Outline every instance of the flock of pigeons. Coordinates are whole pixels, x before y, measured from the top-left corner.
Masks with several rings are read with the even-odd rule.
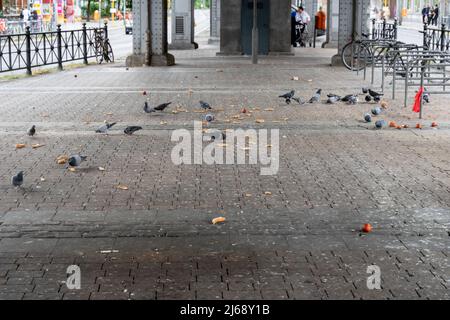
[[[330,93],[327,96],[326,104],[332,104],[336,103],[340,101],[345,102],[349,104],[356,104],[358,101],[358,94],[349,94],[344,96],[340,96],[336,94]],[[362,90],[364,94],[367,94],[365,98],[366,103],[372,101],[380,102],[383,94],[372,90],[367,88],[363,88]],[[299,104],[303,104],[306,102],[301,99],[301,97],[295,97],[295,89],[285,94],[279,96],[279,98],[285,99],[286,104],[290,104],[292,100],[298,102]],[[315,93],[308,101],[308,103],[313,103],[320,102],[321,98],[322,89],[318,89]]]
[[[171,105],[172,102],[163,103],[155,107],[150,107],[147,101],[144,104],[143,109],[145,113],[150,113],[161,112]],[[77,167],[81,165],[81,163],[87,159],[87,156],[83,156],[78,154],[74,154],[69,157],[67,162],[69,167]],[[11,184],[15,187],[21,187],[24,182],[24,171],[19,171],[16,175],[12,176],[11,180]],[[118,123],[114,122],[115,123],[109,123],[105,123],[94,131],[97,133],[107,134],[109,129]],[[144,129],[140,126],[127,126],[124,130],[125,135],[131,135],[138,131]],[[205,110],[211,110],[212,108],[209,103],[203,101],[199,101],[201,108]],[[36,133],[36,127],[34,124],[27,132],[28,136],[33,137]],[[209,123],[215,119],[214,114],[207,114],[203,119]],[[225,133],[222,132],[222,138],[225,139]],[[214,139],[216,137],[214,135],[210,138]]]
[[[326,103],[329,104],[333,104],[340,101],[355,105],[358,101],[358,94],[352,94],[341,96],[332,93],[328,93]],[[364,100],[367,102],[380,102],[383,94],[367,88],[362,88],[362,93],[366,95]],[[172,102],[163,103],[155,107],[150,107],[147,101],[145,102],[143,108],[144,112],[149,113],[162,112],[172,104]],[[68,159],[68,165],[72,167],[78,167],[88,157],[77,154],[73,154]],[[293,100],[300,104],[305,104],[301,97],[295,97],[295,90],[291,91],[278,97],[285,99],[286,104],[290,104]],[[24,181],[23,171],[20,171],[10,179],[13,186],[18,187],[22,186]],[[372,115],[380,115],[381,111],[381,107],[376,107],[371,110],[372,114],[366,113],[363,118],[367,122],[372,122]],[[106,134],[117,122],[112,123],[105,123],[94,132]],[[131,135],[138,131],[144,129],[140,126],[129,126],[124,129],[124,133],[127,135]],[[321,101],[322,89],[318,89],[312,97],[308,101],[308,103],[316,103]],[[209,103],[203,101],[199,101],[200,107],[205,110],[211,110],[212,108]],[[204,120],[208,123],[212,122],[215,118],[213,114],[209,113],[204,116]],[[27,134],[32,137],[36,134],[36,128],[34,124],[28,131]],[[425,91],[423,94],[423,100],[428,103],[430,100],[429,93]],[[378,129],[385,125],[384,120],[378,120],[375,125]],[[224,132],[220,132],[222,138],[224,141],[226,136]],[[216,134],[212,134],[211,139],[215,139],[217,138]]]

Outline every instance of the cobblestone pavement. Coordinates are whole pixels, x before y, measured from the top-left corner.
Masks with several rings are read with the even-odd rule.
[[[256,68],[246,58],[214,57],[217,48],[210,46],[202,50],[176,52],[177,66],[169,68],[140,68],[127,70],[120,62],[109,66],[93,66],[41,76],[0,83],[0,270],[0,299],[391,299],[449,299],[450,271],[450,197],[450,121],[444,96],[434,98],[425,111],[424,128],[373,130],[373,124],[364,123],[361,116],[374,105],[360,102],[357,106],[312,104],[286,106],[277,96],[293,88],[306,99],[318,88],[339,94],[359,92],[364,82],[349,71],[328,66],[332,50],[298,49],[296,57],[264,57]],[[197,104],[200,99],[210,102],[217,117],[214,128],[280,128],[280,167],[277,176],[260,176],[259,165],[173,165],[170,156],[174,143],[169,140],[172,129],[189,128],[204,115]],[[401,106],[401,102],[387,100],[389,107],[379,118],[416,126],[417,116]],[[89,156],[86,162],[73,173],[56,163],[57,156],[76,152]],[[81,270],[81,290],[69,290],[65,284],[67,266],[78,264]],[[171,100],[175,104],[167,113],[149,115],[141,111],[146,98],[153,104]],[[368,290],[367,285],[367,267],[374,264],[381,269],[381,290]],[[15,190],[9,185],[10,176],[20,170],[25,170],[25,190]],[[104,120],[118,122],[108,135],[96,135],[94,131]],[[132,136],[126,136],[121,132],[126,125],[141,125],[145,129]],[[31,124],[37,125],[38,135],[31,139],[24,134]],[[373,233],[362,234],[358,231],[365,222],[374,226]],[[212,226],[211,218],[225,216],[226,223]],[[430,128],[431,121],[439,122],[439,128]],[[16,143],[24,143],[28,147],[16,149]],[[118,185],[128,185],[128,190],[117,189]],[[31,149],[31,144],[43,144],[40,148]]]

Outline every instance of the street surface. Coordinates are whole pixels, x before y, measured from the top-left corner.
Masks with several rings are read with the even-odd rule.
[[[218,46],[207,44],[207,31],[199,38],[200,50],[174,51],[176,66],[126,69],[122,58],[115,64],[95,65],[0,83],[0,299],[409,299],[450,299],[450,118],[447,96],[434,96],[425,108],[423,120],[402,105],[401,98],[394,101],[386,97],[388,108],[377,118],[409,125],[409,129],[384,128],[376,131],[373,123],[365,123],[362,118],[375,104],[365,103],[362,94],[358,104],[286,104],[277,96],[293,89],[305,100],[310,98],[317,88],[323,88],[322,102],[326,93],[344,94],[357,93],[369,82],[343,68],[329,66],[334,49],[297,48],[293,57],[262,57],[256,67],[245,57],[217,57]],[[199,99],[209,102],[217,119],[210,126],[222,129],[280,129],[279,172],[272,176],[260,176],[260,165],[217,164],[175,165],[171,159],[173,129],[189,129],[205,115],[198,103]],[[79,153],[89,158],[73,172],[56,162],[57,156]],[[80,266],[81,289],[68,289],[67,268],[72,265]],[[374,265],[381,271],[381,289],[368,288],[368,268]],[[152,106],[169,101],[174,102],[166,112],[147,114],[142,110],[145,100]],[[11,175],[24,170],[25,181],[22,189],[17,190],[10,185]],[[104,121],[117,122],[108,135],[94,133]],[[140,125],[144,129],[131,136],[123,135],[123,129],[129,125]],[[33,123],[38,130],[32,139],[25,134]],[[359,232],[365,222],[374,226],[371,233]],[[214,225],[210,221],[219,216],[226,217],[226,222]],[[126,45],[116,51],[118,57],[126,57]],[[117,29],[110,37],[128,38]],[[424,125],[422,130],[413,128],[418,121]],[[437,128],[430,128],[432,120],[440,123]],[[26,144],[26,148],[16,149],[18,143]]]

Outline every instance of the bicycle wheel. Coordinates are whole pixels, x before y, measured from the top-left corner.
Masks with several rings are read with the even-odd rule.
[[[107,62],[109,62],[113,63],[114,61],[114,56],[113,52],[112,47],[108,41],[105,45],[105,49],[104,54],[106,63]]]
[[[342,61],[345,67],[350,70],[355,71],[363,69],[369,65],[372,57],[370,51],[366,45],[362,44],[358,41],[353,41],[355,42],[351,42],[344,46],[341,56]]]
[[[100,45],[96,45],[96,58],[97,64],[101,64],[102,63],[104,59],[103,46],[99,44]]]

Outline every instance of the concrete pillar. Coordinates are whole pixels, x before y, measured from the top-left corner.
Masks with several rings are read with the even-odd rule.
[[[339,20],[338,43],[338,54],[332,57],[332,65],[342,65],[341,56],[342,50],[345,45],[352,40],[353,35],[360,38],[362,33],[369,33],[370,4],[370,0],[339,0]]]
[[[241,37],[241,7],[242,3],[241,0],[227,0],[225,1],[220,1],[220,11],[221,15],[220,24],[220,51],[217,55],[238,55],[242,54]]]
[[[221,0],[211,0],[210,7],[210,39],[209,37],[208,43],[215,43],[219,42],[220,38],[220,4]]]
[[[270,2],[270,26],[269,55],[288,55],[293,54],[291,43],[291,8],[291,0],[279,0],[273,1]]]
[[[172,0],[171,25],[171,36],[172,41],[170,45],[170,49],[195,49],[199,47],[194,41],[194,0]]]
[[[173,65],[175,62],[174,57],[168,53],[167,36],[167,0],[133,0],[133,54],[126,59],[126,66],[136,67],[146,65],[156,66]]]
[[[337,48],[338,44],[339,19],[339,0],[327,0],[327,29],[326,42],[323,43],[322,48]]]

